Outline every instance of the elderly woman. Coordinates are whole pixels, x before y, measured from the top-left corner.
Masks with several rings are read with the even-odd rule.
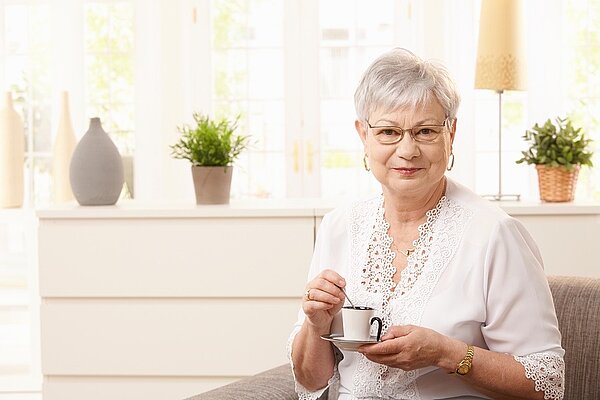
[[[365,167],[381,183],[382,195],[327,213],[320,227],[299,319],[290,337],[289,354],[300,399],[317,399],[329,386],[336,385],[340,399],[516,399],[562,399],[564,390],[564,352],[551,296],[537,247],[524,227],[497,207],[444,175],[454,164],[453,144],[456,132],[459,95],[445,68],[423,60],[406,50],[395,49],[379,57],[366,71],[355,93],[356,129],[364,145]],[[333,321],[345,302],[342,286],[355,304],[374,308],[383,321],[384,333],[379,343],[362,345],[357,351],[339,351],[320,337],[331,333]]]

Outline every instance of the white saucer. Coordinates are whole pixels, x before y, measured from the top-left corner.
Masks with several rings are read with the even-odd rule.
[[[341,350],[348,351],[356,351],[361,345],[378,343],[376,336],[371,336],[369,340],[363,340],[345,339],[343,335],[339,334],[330,334],[326,335],[322,335],[321,338],[325,340],[329,341],[333,343]]]

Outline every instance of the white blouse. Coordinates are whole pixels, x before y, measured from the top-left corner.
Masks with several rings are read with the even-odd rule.
[[[390,326],[410,324],[427,327],[443,334],[491,351],[511,354],[524,366],[527,378],[534,380],[536,390],[545,392],[545,399],[562,399],[564,394],[564,354],[552,299],[539,252],[533,240],[522,225],[499,208],[448,178],[446,194],[434,209],[427,213],[427,221],[419,227],[420,237],[413,243],[416,251],[409,256],[397,287],[392,291],[395,268],[392,264],[395,254],[390,248],[392,239],[388,234],[389,224],[385,221],[382,196],[334,210],[325,216],[319,229],[308,280],[312,279],[324,269],[333,269],[346,279],[348,292],[356,303],[373,307],[384,322],[384,333]],[[459,376],[451,375],[436,367],[405,371],[372,362],[357,352],[336,351],[339,361],[329,384],[339,386],[339,399],[409,399],[488,398],[463,382]],[[296,382],[296,390],[301,400],[318,398],[326,388],[312,393]],[[288,355],[291,362],[292,341],[305,320],[301,309],[288,343]]]

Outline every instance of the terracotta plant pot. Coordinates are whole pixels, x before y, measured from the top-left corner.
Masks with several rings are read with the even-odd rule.
[[[194,185],[196,200],[196,204],[229,204],[231,183],[233,168],[232,166],[223,167],[223,166],[208,167],[200,166],[192,166],[192,174]]]
[[[578,174],[580,166],[576,165],[572,170],[568,170],[564,167],[553,167],[545,165],[536,165],[536,169],[538,173],[538,181],[539,185],[540,199],[545,202],[566,202],[573,201],[575,192]]]

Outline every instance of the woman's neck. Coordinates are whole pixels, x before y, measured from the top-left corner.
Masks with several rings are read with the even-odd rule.
[[[389,221],[393,221],[403,223],[420,222],[424,219],[427,212],[435,207],[441,198],[444,196],[446,188],[446,179],[444,176],[435,187],[434,190],[427,193],[422,196],[412,197],[409,199],[397,197],[384,190],[385,217]]]

